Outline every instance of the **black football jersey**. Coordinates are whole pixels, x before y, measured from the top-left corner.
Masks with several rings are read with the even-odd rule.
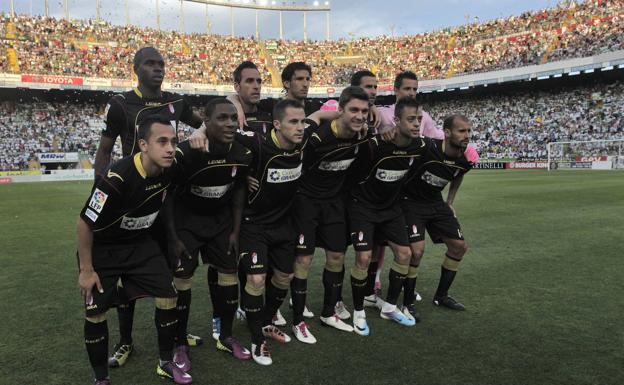
[[[443,201],[442,192],[448,183],[462,176],[472,168],[472,164],[466,159],[464,153],[458,158],[454,158],[448,157],[445,153],[446,142],[443,140],[424,138],[426,145],[426,150],[420,164],[410,175],[403,189],[405,197],[413,200],[429,202],[439,202]]]
[[[359,150],[358,144],[365,140],[358,135],[348,139],[338,138],[337,133],[336,122],[323,122],[319,127],[313,120],[307,120],[310,137],[304,150],[303,165],[303,176],[299,188],[299,192],[309,197],[322,199],[336,197],[341,193],[349,168],[354,161]]]
[[[237,140],[252,151],[253,159],[250,169],[250,174],[260,182],[258,190],[248,195],[248,201],[243,212],[243,223],[264,224],[276,224],[288,215],[292,201],[297,190],[302,172],[302,151],[308,138],[307,131],[302,144],[291,150],[281,149],[274,129],[266,136],[251,132],[237,133]]]
[[[115,140],[119,135],[121,139],[123,156],[132,155],[139,152],[137,136],[139,123],[145,116],[156,114],[168,117],[176,131],[180,121],[189,125],[193,126],[193,112],[191,107],[184,97],[178,94],[167,92],[162,92],[162,98],[142,98],[140,91],[135,88],[134,90],[115,95],[108,102],[104,115],[106,126],[102,134]],[[196,123],[194,128],[200,128]]]
[[[107,172],[96,183],[90,196],[80,214],[82,218],[92,229],[95,242],[114,244],[123,244],[130,243],[147,235],[159,212],[171,183],[172,174],[175,168],[175,164],[155,177],[148,177],[141,163],[140,152],[132,156],[125,157],[111,165]]]
[[[304,105],[305,115],[308,116],[315,112],[319,110],[323,104],[322,100],[316,99],[305,99],[303,102]],[[259,108],[264,111],[270,112],[272,114],[274,106],[282,99],[270,98],[260,100],[259,104]]]
[[[273,127],[273,121],[271,112],[265,111],[260,108],[255,112],[245,114],[245,117],[247,124],[243,129],[245,131],[249,131],[256,132],[263,135],[267,135],[271,131]]]
[[[426,145],[421,138],[414,139],[405,147],[399,147],[393,143],[382,140],[380,136],[375,136],[360,145],[360,153],[357,165],[359,173],[358,182],[351,190],[351,196],[366,207],[374,209],[384,209],[394,205],[401,191],[401,187],[407,177],[410,169],[417,167],[425,151]]]

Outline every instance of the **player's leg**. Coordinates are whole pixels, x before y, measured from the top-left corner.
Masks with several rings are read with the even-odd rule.
[[[156,370],[159,376],[173,380],[177,384],[188,384],[192,383],[192,378],[184,369],[174,362],[174,348],[176,336],[177,322],[177,312],[176,307],[177,297],[155,297],[155,311],[154,316],[157,333],[158,346],[159,352],[159,363]]]
[[[290,284],[293,309],[293,325],[292,329],[295,336],[299,341],[310,344],[316,343],[316,339],[310,331],[304,319],[304,310],[306,306],[308,276],[312,260],[313,255],[297,255],[293,268],[294,275]],[[299,240],[300,245],[303,241],[300,235]]]
[[[399,244],[389,241],[389,245],[394,255],[394,259],[389,272],[389,282],[386,300],[383,304],[380,314],[382,318],[392,320],[404,326],[412,326],[416,323],[412,318],[407,316],[397,309],[396,305],[400,294],[403,288],[409,269],[409,265],[411,257],[411,251],[409,246]]]
[[[442,239],[447,247],[446,255],[441,267],[441,273],[439,283],[434,298],[434,304],[456,310],[465,310],[465,306],[457,301],[452,297],[448,295],[448,291],[454,280],[458,270],[459,265],[468,248],[464,240],[443,237]]]
[[[350,332],[353,331],[353,327],[345,323],[342,318],[337,312],[337,304],[342,290],[344,275],[344,265],[345,253],[341,252],[326,250],[326,261],[323,272],[322,279],[324,288],[323,307],[320,319],[322,325],[332,327],[342,331]],[[351,317],[345,317],[345,319]]]
[[[411,258],[408,273],[403,286],[403,312],[406,316],[410,316],[417,322],[419,322],[421,318],[415,307],[416,297],[416,285],[420,263],[424,254],[425,246],[425,239],[414,242],[410,238],[410,247],[412,255]]]
[[[278,270],[278,266],[271,266],[273,273],[270,279],[266,281],[266,290],[263,323],[262,331],[265,337],[268,337],[281,343],[286,343],[291,341],[290,337],[273,324],[272,320],[276,312],[283,303],[288,293],[290,283],[294,276],[294,272],[285,272]],[[272,259],[276,258],[272,255]],[[293,270],[291,267],[289,270]]]
[[[213,310],[212,317],[212,338],[216,341],[218,341],[221,330],[221,309],[222,301],[219,295],[218,280],[218,269],[209,263],[207,271],[207,280],[211,302]]]
[[[381,295],[381,283],[380,276],[383,269],[386,245],[382,244],[375,244],[373,247],[373,252],[370,265],[369,263],[366,291],[365,306],[373,307],[377,306],[377,297]]]
[[[132,353],[134,348],[133,343],[132,334],[134,315],[136,300],[129,300],[120,280],[117,287],[118,294],[117,294],[119,303],[116,309],[118,320],[120,338],[119,342],[114,345],[112,353],[108,360],[109,367],[114,368],[122,366],[125,364]]]

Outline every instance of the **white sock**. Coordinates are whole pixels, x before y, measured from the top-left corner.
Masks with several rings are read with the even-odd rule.
[[[390,313],[395,311],[396,310],[396,306],[395,304],[391,304],[385,301],[382,307],[382,312],[386,313]]]
[[[366,315],[364,310],[358,311],[359,310],[354,310],[353,318],[366,318]]]

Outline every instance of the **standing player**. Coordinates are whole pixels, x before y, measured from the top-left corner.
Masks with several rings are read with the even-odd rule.
[[[406,326],[412,326],[416,323],[397,309],[396,304],[409,268],[411,254],[405,230],[405,222],[398,199],[404,179],[409,171],[419,163],[425,145],[420,136],[420,123],[422,110],[414,98],[404,98],[398,102],[395,111],[395,135],[393,141],[385,141],[378,135],[361,145],[357,168],[361,173],[358,184],[351,190],[351,199],[348,205],[351,238],[356,254],[356,260],[351,272],[351,281],[354,307],[353,322],[355,332],[365,336],[370,333],[363,307],[369,265],[372,253],[374,240],[387,240],[395,258],[389,274],[389,287],[386,300],[381,310],[381,317]]]
[[[271,116],[272,108],[263,109],[260,105],[260,100],[262,81],[261,77],[256,65],[249,61],[245,61],[238,66],[233,73],[234,85],[238,98],[234,98],[242,109],[245,123],[243,130],[249,130],[266,135],[272,128],[272,120]]]
[[[252,151],[254,157],[251,167],[253,176],[259,183],[258,188],[248,196],[248,202],[244,210],[240,238],[240,263],[246,274],[246,282],[241,301],[252,336],[252,358],[261,365],[269,365],[273,362],[266,344],[265,337],[269,337],[283,343],[289,342],[291,338],[272,324],[273,317],[285,298],[293,275],[294,254],[295,248],[290,209],[298,186],[302,168],[302,150],[305,146],[304,123],[305,115],[302,104],[292,100],[281,100],[275,107],[273,114],[275,127],[266,137],[255,133],[238,134],[237,139]],[[267,270],[272,269],[273,274],[270,280],[266,280]],[[266,286],[266,301],[262,300]]]
[[[471,125],[464,115],[452,115],[444,120],[443,128],[445,133],[445,140],[427,140],[427,148],[421,164],[410,177],[405,186],[401,203],[406,220],[412,256],[404,294],[405,313],[415,314],[413,293],[415,287],[418,268],[425,249],[425,228],[434,243],[445,243],[447,247],[446,255],[442,265],[439,284],[433,300],[434,304],[456,310],[465,310],[464,306],[448,295],[448,291],[455,277],[459,264],[467,250],[463,235],[453,207],[453,203],[464,176],[473,166],[465,157],[466,148],[470,139]],[[446,203],[442,197],[442,191],[449,182],[450,186]]]
[[[183,372],[173,361],[176,318],[176,293],[170,268],[158,245],[151,236],[150,228],[158,215],[171,180],[169,169],[175,160],[176,134],[168,119],[158,116],[145,118],[140,124],[137,135],[140,153],[126,157],[112,165],[106,174],[100,177],[94,187],[91,197],[82,210],[77,224],[79,268],[79,286],[84,299],[86,317],[84,327],[86,349],[96,377],[96,384],[103,385],[110,384],[107,361],[108,349],[108,330],[105,313],[116,299],[118,279],[122,282],[129,298],[149,296],[155,297],[155,320],[157,330],[160,362],[157,368],[157,375],[173,379],[177,384],[188,384],[192,382],[191,376]]]
[[[326,253],[326,263],[323,271],[324,301],[321,317],[321,324],[345,331],[350,332],[354,329],[342,321],[336,313],[335,307],[340,296],[344,274],[344,259],[347,246],[345,236],[347,232],[344,203],[341,193],[349,167],[355,159],[368,113],[368,95],[359,87],[347,87],[342,92],[339,102],[338,119],[321,124],[317,116],[323,111],[312,114],[307,121],[310,125],[311,136],[304,151],[303,166],[304,175],[293,205],[293,217],[297,234],[297,256],[294,267],[294,277],[291,283],[291,296],[293,300],[293,331],[296,338],[302,342],[311,344],[317,342],[303,318],[307,289],[307,278],[316,245],[324,248]]]
[[[245,195],[247,169],[251,160],[251,152],[233,139],[238,126],[236,110],[230,101],[220,98],[211,100],[205,107],[206,133],[210,144],[210,152],[192,150],[189,141],[182,142],[175,153],[178,166],[175,196],[169,203],[168,243],[173,254],[181,262],[174,271],[174,280],[178,293],[177,311],[179,320],[177,337],[178,345],[175,350],[174,360],[183,370],[188,371],[191,367],[186,336],[191,300],[192,277],[197,267],[200,252],[203,261],[217,271],[216,288],[211,288],[213,307],[220,316],[220,333],[216,344],[217,349],[231,353],[237,359],[246,360],[251,358],[250,354],[232,335],[232,324],[238,301],[237,263],[238,259],[238,238]]]
[[[110,162],[111,154],[116,138],[121,137],[123,157],[128,156],[139,152],[137,133],[138,123],[146,116],[153,114],[161,114],[171,121],[176,131],[179,120],[195,128],[199,128],[202,123],[201,118],[193,113],[190,105],[181,95],[161,91],[161,87],[165,74],[165,64],[162,56],[154,47],[145,47],[137,50],[133,61],[134,71],[138,78],[138,87],[130,91],[113,96],[108,102],[105,113],[106,127],[102,133],[94,164],[96,179],[102,177]],[[132,330],[134,315],[135,301],[123,301],[117,308],[120,332],[120,341],[115,345],[113,353],[109,360],[110,367],[116,367],[124,365],[133,350]],[[161,233],[156,238],[161,240],[165,238],[162,224],[159,219],[152,230]],[[201,344],[201,338],[189,334],[189,344],[194,345]],[[165,250],[164,245],[160,245]]]

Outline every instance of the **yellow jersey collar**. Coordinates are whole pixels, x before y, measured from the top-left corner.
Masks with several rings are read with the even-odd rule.
[[[135,154],[133,158],[135,167],[137,171],[143,179],[147,179],[147,174],[143,166],[142,167],[141,157],[141,153],[140,152]]]

